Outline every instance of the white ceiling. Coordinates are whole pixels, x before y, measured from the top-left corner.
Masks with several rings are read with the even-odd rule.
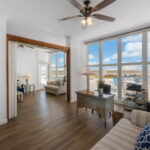
[[[130,30],[148,26],[150,25],[150,0],[118,0],[109,6],[98,12],[99,13],[114,17],[116,18],[116,21],[112,23],[108,22],[101,21],[94,19],[94,24],[90,27],[86,29],[82,29],[79,18],[63,22],[58,21],[59,18],[70,16],[74,15],[79,14],[79,11],[75,8],[66,0],[0,0],[0,13],[4,14],[4,15],[8,16],[8,33],[11,33],[19,35],[23,35],[28,36],[28,34],[31,34],[44,37],[60,37],[68,35],[76,36],[80,39],[84,40],[84,41],[99,37],[113,34]],[[93,6],[102,1],[103,0],[91,0]],[[79,2],[83,3],[83,0],[78,0]]]

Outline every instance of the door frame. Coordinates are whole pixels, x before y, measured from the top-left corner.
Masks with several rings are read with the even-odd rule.
[[[7,45],[7,60],[6,58],[7,62],[7,89],[9,88],[9,41],[19,42],[22,43],[34,45],[46,48],[50,48],[65,52],[67,56],[66,58],[67,66],[67,102],[71,102],[71,49],[68,47],[63,46],[55,44],[48,43],[41,41],[39,41],[23,37],[10,34],[7,34],[6,47]],[[9,119],[9,90],[7,90],[7,118]]]

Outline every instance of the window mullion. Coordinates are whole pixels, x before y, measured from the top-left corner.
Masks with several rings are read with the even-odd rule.
[[[142,75],[143,73],[142,79],[143,87],[144,89],[148,89],[148,83],[147,85],[148,81],[148,69],[147,62],[148,56],[147,58],[148,54],[147,56],[148,52],[148,44],[147,43],[148,39],[147,32],[143,32],[142,35],[143,35],[142,42]]]
[[[103,66],[102,68],[103,62],[103,50],[102,43],[99,43],[99,76],[101,80],[103,77]]]
[[[118,41],[118,100],[120,100],[121,102],[122,96],[122,49],[121,42],[121,38],[119,38]]]

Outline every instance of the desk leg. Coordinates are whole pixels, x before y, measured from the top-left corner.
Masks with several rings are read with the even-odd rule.
[[[105,129],[106,127],[106,119],[105,117],[104,121]]]
[[[94,110],[92,108],[92,114],[94,114]]]
[[[78,115],[78,106],[76,110],[76,115]]]
[[[112,112],[109,112],[109,118],[111,118],[112,114]]]

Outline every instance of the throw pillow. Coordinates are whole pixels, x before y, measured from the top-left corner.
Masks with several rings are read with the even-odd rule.
[[[144,127],[140,134],[137,138],[137,142],[135,146],[135,150],[150,150],[150,122],[148,125]]]
[[[56,81],[55,84],[55,86],[60,86],[61,85],[60,81]]]

